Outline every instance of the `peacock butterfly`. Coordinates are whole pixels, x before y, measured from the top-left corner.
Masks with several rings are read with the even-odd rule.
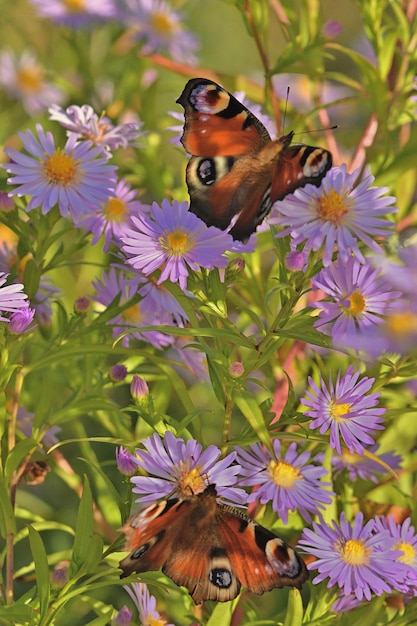
[[[332,154],[323,148],[291,143],[294,133],[289,133],[273,141],[264,126],[254,115],[226,90],[211,80],[195,77],[187,83],[177,102],[185,108],[185,119],[184,130],[181,140],[184,147],[192,156],[187,167],[186,178],[190,199],[190,210],[210,226],[215,226],[224,230],[235,220],[230,232],[235,240],[246,241],[270,211],[273,203],[309,183],[318,185],[332,165]]]
[[[132,517],[121,529],[126,534],[126,550],[132,552],[119,563],[123,571],[122,578],[135,572],[139,573],[160,569],[178,585],[186,587],[197,605],[206,600],[229,601],[237,596],[242,585],[251,592],[260,594],[278,587],[291,586],[300,589],[308,574],[304,563],[298,554],[280,538],[252,520],[241,510],[217,501],[215,485],[208,485],[203,492],[181,499],[173,498],[152,505]]]

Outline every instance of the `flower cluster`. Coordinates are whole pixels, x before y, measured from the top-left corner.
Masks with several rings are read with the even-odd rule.
[[[416,554],[417,536],[408,518],[403,525],[393,523],[392,518],[373,519],[363,524],[363,513],[357,513],[352,523],[347,520],[345,514],[341,513],[339,524],[335,521],[331,524],[313,522],[313,530],[305,529],[299,544],[309,554],[317,558],[306,567],[311,570],[318,570],[318,575],[312,580],[315,585],[328,578],[328,587],[338,586],[346,597],[352,595],[358,600],[371,600],[372,594],[379,596],[383,593],[390,593],[395,590],[403,592],[411,589],[416,594]]]
[[[213,445],[204,450],[196,440],[185,441],[167,431],[163,440],[157,433],[142,442],[145,449],[138,449],[133,456],[125,450],[118,450],[117,457],[121,471],[136,464],[139,469],[148,475],[132,476],[133,492],[139,495],[137,502],[153,502],[159,498],[184,497],[201,493],[211,484],[215,485],[219,500],[225,500],[237,505],[258,501],[262,504],[269,502],[285,524],[288,520],[288,512],[297,510],[306,521],[332,501],[332,493],[328,488],[330,484],[321,481],[327,470],[311,461],[309,452],[298,452],[294,443],[290,444],[286,452],[282,452],[282,443],[276,438],[273,443],[274,456],[260,444],[256,444],[247,449],[239,447],[222,459],[220,449]],[[257,486],[248,496],[241,486]]]

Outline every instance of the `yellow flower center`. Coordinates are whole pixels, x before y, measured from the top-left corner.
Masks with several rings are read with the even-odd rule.
[[[341,456],[346,463],[353,465],[359,463],[363,461],[364,457],[356,453],[352,453],[347,450],[348,449],[344,449],[342,450],[342,454]]]
[[[364,298],[361,294],[357,292],[353,292],[348,298],[349,302],[350,302],[350,306],[348,310],[352,315],[356,316],[364,311],[366,306],[366,302]]]
[[[73,156],[65,153],[62,148],[57,148],[53,155],[48,155],[43,164],[46,177],[51,184],[62,186],[68,186],[76,179],[79,172],[78,168],[80,161],[73,158]]]
[[[206,484],[201,471],[201,467],[197,466],[190,469],[190,461],[185,462],[181,461],[177,464],[179,492],[183,495],[195,495],[204,491]]]
[[[119,223],[123,222],[127,212],[126,209],[126,205],[122,199],[118,198],[110,198],[104,206],[104,213],[109,221]]]
[[[191,241],[186,233],[179,231],[175,231],[165,236],[160,238],[160,242],[163,248],[171,252],[172,254],[180,256],[187,252],[191,246]]]
[[[86,8],[85,4],[85,0],[64,0],[64,4],[68,11],[74,13],[80,13],[84,12]]]
[[[141,310],[138,302],[135,304],[125,309],[122,313],[122,317],[126,322],[131,323],[137,323],[141,318]]]
[[[386,329],[387,333],[391,336],[397,337],[406,337],[411,334],[417,331],[417,314],[410,311],[408,312],[401,312],[391,315],[387,318]]]
[[[168,36],[172,34],[175,30],[175,24],[167,13],[157,11],[151,15],[151,25],[154,30],[159,34],[163,36]]]
[[[17,81],[22,91],[30,94],[34,94],[38,93],[41,89],[43,85],[43,72],[41,68],[35,65],[31,65],[33,66],[28,66],[19,68],[16,73]]]
[[[331,418],[332,416],[336,422],[343,421],[343,418],[349,414],[351,408],[351,404],[347,403],[338,404],[337,402],[333,401],[329,404]]]
[[[350,565],[357,566],[368,563],[370,550],[365,548],[361,541],[351,539],[347,541],[345,545],[340,547],[340,554],[343,559]]]
[[[144,621],[142,622],[143,626],[165,626],[167,623],[167,621],[160,617],[154,617],[156,613],[152,613],[148,615],[147,615]]]
[[[336,190],[332,189],[330,192],[321,194],[316,200],[317,210],[318,215],[322,220],[326,220],[334,222],[341,222],[343,217],[348,213],[352,203],[350,199],[345,196],[340,195]]]
[[[268,470],[271,477],[277,485],[286,488],[292,488],[298,479],[300,481],[301,475],[298,469],[287,463],[283,461],[277,461],[271,460],[268,466]]]
[[[400,542],[394,548],[395,550],[399,550],[403,552],[403,555],[397,558],[397,560],[406,564],[411,565],[415,563],[416,557],[416,550],[412,545],[408,543]]]

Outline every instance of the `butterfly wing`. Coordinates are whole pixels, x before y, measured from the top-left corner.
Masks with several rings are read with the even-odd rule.
[[[209,490],[188,500],[170,500],[152,506],[130,519],[121,530],[126,533],[126,550],[133,551],[119,563],[125,577],[134,572],[138,573],[160,569],[178,585],[186,587],[197,605],[206,600],[228,601],[237,596],[240,589],[240,584],[230,565],[220,541],[215,523],[217,506],[215,494]]]
[[[234,224],[230,231],[234,239],[244,241],[251,235],[269,212],[274,201],[282,199],[288,194],[309,183],[318,185],[332,164],[331,154],[326,150],[300,144],[290,145],[294,133],[288,134],[275,141],[271,141],[269,134],[260,121],[245,107],[221,86],[207,79],[197,78],[189,81],[177,102],[183,106],[185,111],[185,125],[181,140],[186,150],[193,155],[187,167],[186,179],[190,197],[190,210],[203,220],[207,225],[227,229],[234,218]]]
[[[309,576],[304,563],[297,553],[281,539],[265,528],[236,511],[236,514],[230,514],[227,510],[231,507],[226,507],[226,512],[220,515],[219,522],[219,536],[224,545],[233,570],[240,583],[250,591],[259,594],[285,586],[291,586],[299,589]]]
[[[283,148],[276,161],[272,176],[272,181],[270,195],[272,203],[278,200],[282,200],[285,196],[304,186],[309,183],[318,186],[327,172],[332,166],[332,156],[330,152],[322,148],[310,146],[303,144],[285,145],[285,142]],[[290,135],[284,136],[280,141],[286,141],[288,137],[292,137],[292,132]]]
[[[227,601],[234,599],[238,594],[242,584],[250,591],[261,594],[274,588],[286,585],[300,588],[308,576],[304,563],[294,550],[274,534],[251,520],[240,510],[217,503],[215,487],[211,485],[202,493],[184,500],[172,499],[149,507],[129,520],[122,529],[126,536],[126,549],[132,552],[119,563],[124,577],[136,573],[160,569],[178,585],[186,587],[197,605],[206,600]]]
[[[195,156],[211,157],[216,156],[237,156],[259,150],[261,146],[270,141],[269,134],[263,125],[253,114],[228,92],[216,83],[206,79],[197,78],[189,80],[177,102],[183,106],[185,111],[185,119],[184,132],[181,140],[186,150],[191,154]]]

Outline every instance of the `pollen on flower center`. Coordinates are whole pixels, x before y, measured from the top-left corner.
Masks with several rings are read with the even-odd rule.
[[[204,491],[206,484],[202,475],[200,467],[189,468],[189,462],[187,463],[180,461],[177,466],[178,476],[178,484],[180,492],[184,495],[195,495]]]
[[[141,623],[143,623],[143,626],[164,626],[168,623],[163,618],[159,617],[155,617],[156,613],[154,612],[145,617],[145,620]]]
[[[174,29],[174,24],[170,18],[170,16],[163,12],[154,12],[151,17],[151,24],[154,29],[158,34],[163,35],[170,35],[174,32],[175,28]]]
[[[283,487],[288,488],[292,488],[294,485],[301,477],[299,470],[293,466],[283,461],[278,462],[271,460],[268,466],[268,470],[271,477],[277,485]]]
[[[340,547],[340,553],[345,562],[351,565],[357,566],[367,564],[369,557],[369,550],[365,548],[361,541],[351,539],[347,541],[344,545]]]
[[[52,155],[48,155],[43,164],[45,173],[48,181],[56,185],[68,186],[72,183],[79,173],[78,169],[79,161],[74,159],[73,156],[66,154],[61,148],[57,148]]]
[[[395,337],[403,337],[416,332],[417,328],[417,316],[414,312],[408,311],[410,312],[399,312],[388,316],[387,321],[387,333]]]
[[[141,310],[138,302],[135,304],[125,309],[121,314],[123,319],[128,322],[133,322],[137,323],[140,319],[141,315]]]
[[[402,562],[408,565],[412,565],[415,561],[416,557],[416,551],[412,545],[408,543],[400,542],[395,547],[395,549],[403,552],[403,555],[398,557],[398,561]]]
[[[353,292],[348,298],[350,305],[348,311],[353,315],[357,315],[363,312],[366,306],[366,302],[364,297],[358,292]]]
[[[113,222],[122,222],[126,214],[126,205],[122,199],[118,198],[110,198],[106,205],[104,205],[104,213],[109,220]]]
[[[86,10],[85,1],[86,0],[64,0],[64,4],[68,10],[69,11],[75,13],[80,13]]]
[[[351,404],[347,403],[338,404],[338,403],[334,401],[329,404],[330,412],[331,416],[337,421],[338,421],[347,416],[350,412]]]
[[[321,194],[316,200],[317,212],[321,219],[335,222],[339,222],[342,220],[343,216],[347,214],[350,208],[351,203],[348,198],[341,195],[333,188],[330,192]]]
[[[185,232],[181,231],[174,231],[166,236],[165,241],[165,246],[170,252],[174,254],[179,255],[183,254],[189,250],[190,246],[190,242],[189,238]]]
[[[41,68],[34,66],[29,67],[21,68],[17,71],[17,81],[19,85],[23,91],[28,93],[35,94],[40,91],[43,83],[43,74]]]

